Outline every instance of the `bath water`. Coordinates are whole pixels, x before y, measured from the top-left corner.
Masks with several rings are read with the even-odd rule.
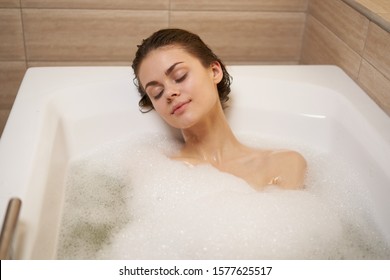
[[[135,139],[124,139],[107,145],[74,159],[68,169],[66,192],[57,255],[58,259],[390,259],[389,245],[382,238],[373,221],[374,209],[367,188],[367,184],[345,159],[330,155],[309,147],[263,138],[251,133],[251,135],[238,135],[241,141],[251,146],[265,148],[289,148],[301,152],[309,163],[305,189],[301,190],[284,190],[271,186],[262,191],[256,191],[241,179],[207,165],[192,167],[178,161],[170,160],[166,155],[178,149],[179,143],[172,139],[157,135],[148,135]]]

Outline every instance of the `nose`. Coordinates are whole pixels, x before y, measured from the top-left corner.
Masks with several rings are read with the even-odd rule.
[[[180,96],[180,91],[176,86],[172,86],[167,89],[167,98],[168,102],[172,101],[174,98]]]

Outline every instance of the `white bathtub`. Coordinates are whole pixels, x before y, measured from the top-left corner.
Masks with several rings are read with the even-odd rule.
[[[107,142],[145,132],[175,133],[164,124],[155,113],[141,114],[138,109],[138,94],[132,82],[133,76],[131,67],[49,67],[45,68],[31,68],[27,71],[0,142],[0,216],[4,215],[8,199],[14,196],[20,197],[23,202],[15,244],[15,258],[28,259],[54,259],[63,202],[65,172],[70,159]],[[255,131],[276,137],[306,144],[329,153],[341,154],[350,159],[356,170],[373,183],[368,186],[374,198],[378,213],[376,223],[390,244],[390,118],[339,68],[332,66],[230,66],[230,73],[234,77],[228,119],[235,132]]]

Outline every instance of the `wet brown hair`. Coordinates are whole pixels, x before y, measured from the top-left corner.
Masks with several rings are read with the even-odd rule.
[[[141,45],[137,45],[138,49],[135,55],[132,66],[135,75],[134,82],[141,96],[139,103],[139,106],[142,112],[147,112],[153,109],[152,103],[142,86],[139,80],[139,69],[142,62],[148,54],[152,51],[165,46],[179,46],[195,57],[198,58],[204,67],[209,67],[212,63],[217,61],[221,66],[223,73],[223,77],[217,86],[220,102],[223,104],[229,99],[228,94],[230,93],[231,77],[227,71],[225,65],[218,57],[201,39],[198,35],[182,29],[163,29],[154,33],[148,38],[143,40]]]

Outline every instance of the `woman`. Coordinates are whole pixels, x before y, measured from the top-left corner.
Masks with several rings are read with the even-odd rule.
[[[298,152],[286,150],[261,150],[248,147],[238,141],[228,124],[223,111],[223,103],[227,100],[230,89],[230,77],[223,63],[203,42],[198,36],[187,31],[179,29],[164,29],[154,33],[139,46],[133,64],[138,89],[142,97],[139,107],[154,109],[170,125],[181,130],[184,141],[184,145],[178,153],[171,158],[183,161],[191,165],[210,164],[221,171],[230,173],[247,181],[251,186],[260,189],[268,185],[276,185],[288,189],[302,188],[306,170],[306,161]]]

